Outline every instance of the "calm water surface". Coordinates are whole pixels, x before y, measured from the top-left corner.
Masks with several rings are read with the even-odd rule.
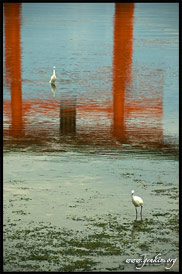
[[[142,3],[125,5],[112,3],[104,4],[79,3],[75,4],[40,4],[25,3],[18,5],[4,5],[4,139],[5,149],[19,148],[27,150],[38,149],[62,150],[65,146],[69,150],[78,149],[82,146],[98,146],[103,149],[110,147],[120,149],[125,146],[135,148],[172,151],[178,149],[178,13],[178,4],[146,4]],[[57,78],[55,86],[49,84],[49,80],[55,64]]]

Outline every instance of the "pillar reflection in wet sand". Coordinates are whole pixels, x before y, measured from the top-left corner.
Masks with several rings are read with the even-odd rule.
[[[6,83],[10,86],[11,96],[11,131],[11,135],[16,136],[21,134],[23,129],[22,112],[22,98],[21,75],[21,45],[20,47],[21,39],[20,35],[21,25],[21,3],[4,3],[4,10],[5,32],[5,56],[6,78]]]
[[[125,142],[125,114],[124,110],[125,98],[125,92],[126,86],[130,83],[131,79],[132,52],[133,34],[133,21],[134,3],[115,3],[114,27],[113,64],[113,132],[115,137],[121,142]]]
[[[61,99],[60,106],[60,131],[61,135],[73,135],[73,137],[76,133],[76,99],[75,97],[65,98],[64,97]]]

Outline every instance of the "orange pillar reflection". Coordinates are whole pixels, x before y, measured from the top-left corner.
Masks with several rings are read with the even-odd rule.
[[[21,75],[21,47],[20,45],[21,41],[20,37],[21,19],[20,20],[21,14],[21,3],[4,3],[4,9],[5,31],[5,55],[6,77],[6,82],[10,85],[11,97],[11,114],[12,120],[11,124],[12,126],[10,131],[13,136],[18,135],[22,133],[23,126],[22,115],[22,98]]]
[[[132,49],[133,35],[133,21],[134,3],[116,3],[115,6],[114,27],[113,64],[113,131],[114,135],[119,141],[124,142],[125,140],[125,118],[124,111],[125,95],[125,91],[126,85],[130,82],[131,78]]]
[[[73,135],[73,137],[76,133],[76,98],[72,97],[74,98],[69,98],[67,99],[63,98],[60,103],[60,129],[61,135]]]

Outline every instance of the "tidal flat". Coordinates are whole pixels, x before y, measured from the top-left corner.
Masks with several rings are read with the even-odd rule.
[[[179,260],[178,255],[178,224],[179,218],[178,205],[179,200],[178,186],[179,180],[178,161],[176,157],[146,153],[90,153],[86,151],[62,152],[47,152],[43,154],[36,152],[9,152],[4,153],[4,218],[3,222],[4,232],[4,272],[28,272],[32,271],[39,272],[49,272],[58,271],[62,272],[97,271],[178,271]],[[126,259],[141,258],[142,254],[147,254],[147,258],[152,258],[159,254],[166,259],[170,258],[177,259],[176,263],[170,269],[166,269],[166,264],[154,265],[146,265],[139,270],[136,269],[136,264],[126,264]],[[143,218],[135,219],[135,209],[131,201],[131,189],[144,199]]]
[[[42,3],[25,3],[3,3],[3,135],[4,157],[3,168],[4,244],[3,248],[4,272],[45,272],[128,271],[161,272],[179,270],[178,244],[179,240],[178,224],[179,220],[179,40],[179,3]],[[177,259],[173,265],[164,263],[141,266],[133,262],[143,256],[148,258]],[[131,190],[144,199],[143,218],[135,218],[135,209],[131,199]],[[55,65],[56,83],[49,83]]]

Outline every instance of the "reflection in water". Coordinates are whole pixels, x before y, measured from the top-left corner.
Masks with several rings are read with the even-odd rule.
[[[132,60],[133,38],[133,23],[134,3],[116,3],[115,8],[114,35],[113,70],[113,104],[114,108],[113,119],[113,133],[116,139],[122,143],[142,144],[149,145],[162,146],[163,141],[162,124],[162,94],[163,74],[162,70],[158,69],[156,71],[149,68],[145,69],[143,83],[140,83],[138,88],[135,78],[135,74],[132,73]],[[146,82],[147,78],[151,82]]]
[[[51,83],[51,90],[53,94],[53,97],[55,97],[56,89],[56,85],[53,83]]]
[[[21,4],[15,3],[4,4],[5,42],[5,79],[6,83],[10,88],[11,102],[6,98],[4,101],[4,139],[7,144],[13,140],[15,145],[20,144],[20,139],[25,143],[30,141],[33,144],[41,143],[47,144],[57,142],[60,146],[60,136],[65,136],[64,141],[61,139],[62,144],[70,141],[69,135],[75,136],[74,143],[78,145],[98,145],[108,147],[112,145],[129,144],[140,146],[153,147],[157,150],[164,147],[163,138],[163,89],[166,78],[165,71],[159,62],[159,66],[150,66],[150,62],[146,63],[146,67],[142,67],[142,62],[136,65],[133,55],[133,49],[135,48],[134,31],[135,4],[131,3],[116,3],[115,8],[113,24],[113,50],[112,69],[113,77],[107,81],[111,83],[112,90],[102,89],[103,80],[103,76],[98,73],[98,78],[96,79],[99,83],[100,89],[98,93],[94,88],[95,72],[92,72],[94,64],[88,63],[86,70],[89,76],[86,80],[83,78],[74,78],[76,74],[81,75],[85,68],[85,63],[84,58],[81,63],[75,65],[79,68],[74,76],[70,71],[66,72],[71,81],[65,81],[67,91],[76,81],[80,83],[80,93],[76,87],[71,89],[72,96],[63,95],[61,91],[56,93],[56,86],[52,82],[50,87],[52,94],[42,89],[49,85],[47,79],[38,86],[39,78],[36,83],[36,91],[32,94],[24,80],[24,100],[22,100],[21,67],[21,41],[20,37],[21,21]],[[110,70],[110,67],[105,66],[104,61],[99,71]],[[107,52],[106,42],[112,43],[108,40],[103,42],[104,50]],[[74,51],[74,46],[70,45],[70,56]],[[24,30],[22,39],[26,39],[27,32]],[[56,23],[51,23],[53,28]],[[88,48],[83,49],[88,53]],[[88,85],[88,90],[84,87]],[[77,102],[74,96],[77,96]],[[5,129],[9,126],[9,130]]]
[[[21,22],[20,18],[21,14],[21,4],[17,3],[4,3],[5,27],[5,51],[6,83],[10,86],[11,96],[11,121],[10,134],[14,137],[22,135],[23,131],[22,108],[22,97],[21,76],[21,49],[20,45],[21,41],[20,36],[20,28]]]
[[[163,106],[162,99],[163,101],[163,84],[164,82],[163,71],[156,71],[152,69],[148,69],[147,74],[152,74],[157,75],[156,79],[154,78],[152,83],[147,80],[146,79],[150,79],[150,77],[146,77],[143,81],[146,86],[141,90],[135,90],[135,93],[132,88],[132,90],[126,94],[126,111],[127,115],[126,124],[126,128],[128,136],[128,140],[132,143],[138,143],[152,146],[157,147],[163,147],[163,130],[162,126]]]
[[[125,129],[125,91],[131,80],[131,74],[132,54],[133,32],[133,21],[134,3],[116,3],[115,6],[114,27],[113,64],[113,125],[113,131],[114,135],[118,140],[122,142],[126,142]]]
[[[136,220],[136,218],[133,222],[132,229],[131,228],[131,233],[132,239],[135,239],[137,235],[138,235],[141,230],[143,223],[142,219],[140,220]]]
[[[60,102],[60,130],[61,136],[68,135],[72,135],[73,137],[76,133],[76,97],[62,96],[62,98]]]

